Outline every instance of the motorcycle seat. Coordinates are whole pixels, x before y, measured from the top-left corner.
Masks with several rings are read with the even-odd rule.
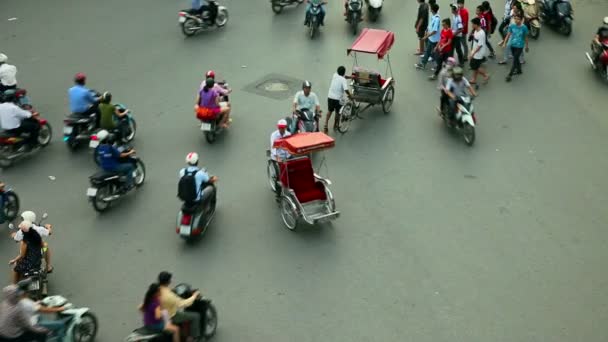
[[[73,113],[69,115],[66,120],[70,121],[68,122],[79,123],[85,123],[89,122],[93,119],[93,115],[87,117],[80,114],[74,113]]]
[[[90,179],[99,180],[107,180],[120,177],[120,172],[116,171],[107,171],[103,170],[105,171],[100,171],[90,176]]]
[[[142,337],[147,336],[158,336],[164,333],[161,331],[147,327],[143,326],[134,330],[134,332],[140,335],[142,335]]]
[[[0,138],[5,138],[16,137],[19,135],[12,132],[5,130],[0,130]]]

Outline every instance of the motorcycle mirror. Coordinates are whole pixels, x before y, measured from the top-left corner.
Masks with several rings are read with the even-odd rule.
[[[44,212],[46,213],[43,213],[42,218],[43,219],[49,218],[48,217],[48,213]]]
[[[14,224],[13,223],[9,223],[8,228],[12,230],[16,229],[15,228]]]

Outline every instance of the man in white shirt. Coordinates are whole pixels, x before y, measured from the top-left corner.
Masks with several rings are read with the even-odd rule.
[[[473,75],[471,79],[470,83],[476,84],[478,74],[481,74],[484,78],[484,84],[489,80],[489,75],[481,65],[486,61],[485,55],[487,54],[486,37],[485,31],[481,27],[481,22],[479,18],[475,18],[471,21],[473,29],[473,47],[469,56],[470,66],[471,70],[473,70]]]
[[[270,143],[271,159],[277,161],[289,158],[290,154],[286,151],[282,149],[273,147],[276,140],[284,138],[289,136],[292,134],[286,130],[287,126],[287,123],[285,119],[278,120],[277,127],[278,129],[271,134],[270,139]]]
[[[29,136],[25,138],[26,146],[27,144],[31,148],[35,146],[37,142],[40,125],[37,119],[38,113],[32,113],[22,109],[14,103],[8,102],[0,103],[0,127],[10,133],[17,135],[24,133],[29,133]]]
[[[47,224],[43,227],[38,226],[33,222],[36,222],[36,214],[32,211],[24,211],[21,215],[24,222],[32,222],[31,226],[28,224],[26,229],[34,229],[42,238],[47,237],[52,234],[52,225]],[[43,241],[43,247],[45,251],[43,255],[45,262],[47,273],[52,273],[53,269],[50,262],[51,254],[50,250],[47,243]],[[13,238],[17,243],[23,240],[23,233],[22,229],[18,229],[17,232],[11,234]]]
[[[3,92],[9,89],[15,89],[17,86],[17,82],[16,78],[17,68],[13,65],[8,64],[7,61],[8,59],[6,55],[0,53],[0,92]]]
[[[303,109],[307,109],[313,113],[318,126],[319,117],[321,116],[321,112],[320,103],[316,94],[311,91],[312,83],[308,81],[304,81],[302,86],[302,90],[297,92],[294,97],[293,106],[293,112],[301,111]],[[292,123],[293,127],[290,127],[290,131],[296,132],[298,123],[297,120],[293,120]]]
[[[465,59],[466,56],[463,53],[462,43],[464,26],[461,17],[459,13],[459,8],[454,4],[450,4],[452,14],[451,23],[451,28],[454,35],[452,39],[452,46],[456,51],[458,58],[458,62],[460,66],[464,65]]]
[[[328,111],[324,127],[324,133],[328,134],[328,123],[334,110],[336,114],[334,122],[334,131],[336,131],[339,124],[339,119],[340,111],[344,102],[344,97],[345,93],[348,97],[351,97],[348,84],[345,75],[346,70],[344,66],[339,66],[336,73],[333,75],[328,94]]]

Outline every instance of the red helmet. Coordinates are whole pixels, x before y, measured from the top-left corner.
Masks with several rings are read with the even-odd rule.
[[[74,81],[78,82],[81,81],[85,81],[86,79],[86,75],[84,73],[80,72],[78,73],[74,76]]]
[[[213,78],[214,80],[215,76],[215,72],[213,70],[209,70],[206,74],[206,78]]]

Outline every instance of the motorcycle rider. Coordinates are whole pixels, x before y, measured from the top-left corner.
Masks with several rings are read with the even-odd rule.
[[[467,95],[466,90],[468,90],[473,97],[477,96],[474,89],[468,81],[463,75],[463,69],[460,67],[455,67],[453,70],[453,78],[448,79],[447,83],[445,87],[445,92],[449,99],[449,115],[452,119],[456,111],[456,105],[460,97]]]
[[[218,9],[216,4],[214,1],[202,0],[192,0],[192,9],[202,20],[202,16],[205,11],[209,11],[210,16],[209,19],[211,23],[215,23],[217,15]]]
[[[199,291],[194,292],[190,298],[186,299],[182,299],[173,292],[170,287],[172,276],[170,272],[162,271],[158,277],[158,282],[160,286],[160,304],[162,310],[167,310],[169,316],[174,324],[178,325],[185,322],[190,322],[189,327],[189,336],[197,340],[200,336],[200,327],[201,317],[199,313],[179,310],[191,306],[200,295]]]
[[[94,93],[89,88],[85,87],[86,81],[86,75],[80,72],[75,75],[74,80],[75,85],[68,90],[68,94],[70,109],[74,116],[83,117],[87,117],[95,113],[95,118],[96,126],[99,126],[100,115],[98,103],[102,98],[95,97]]]
[[[328,2],[327,1],[319,0],[304,0],[307,5],[306,8],[305,13],[305,20],[304,25],[307,26],[309,22],[310,18],[309,19],[309,14],[312,4],[315,4],[320,5],[320,20],[319,24],[324,27],[324,20],[326,11],[325,10],[325,6]]]
[[[125,110],[111,103],[112,99],[112,94],[109,92],[104,92],[101,97],[101,100],[99,105],[100,119],[100,128],[109,131],[116,131],[119,135],[122,140],[127,134],[127,128],[128,122],[126,122],[125,117],[129,112],[129,109]]]
[[[38,142],[38,135],[40,128],[40,124],[38,120],[38,113],[25,110],[21,108],[17,105],[11,102],[6,102],[4,103],[0,103],[0,126],[5,130],[17,136],[23,133],[28,133],[28,136],[24,138],[25,145],[21,148],[30,149],[35,147]]]
[[[35,224],[36,220],[36,214],[32,211],[24,211],[21,215],[22,220],[32,222],[31,229],[35,230],[41,237],[47,237],[52,234],[52,224],[47,224],[43,227],[39,226]],[[47,274],[52,273],[54,268],[50,262],[51,256],[51,252],[49,247],[47,243],[43,241],[43,248],[44,252],[43,255],[45,262],[46,270]],[[23,239],[23,231],[20,229],[15,232],[11,234],[13,239],[17,242],[21,242]]]
[[[216,91],[220,96],[223,96],[227,98],[228,96],[232,91],[232,89],[222,85],[217,82],[215,82],[213,88],[212,89]],[[213,70],[209,70],[205,75],[205,80],[201,82],[201,84],[198,91],[202,90],[206,83],[206,79],[210,78],[214,80],[215,81],[215,73]],[[230,108],[230,102],[226,101],[228,108]]]
[[[4,300],[0,305],[0,341],[13,342],[45,342],[48,330],[32,324],[32,315],[21,303],[24,297],[24,290],[16,285],[9,285],[3,289]]]
[[[595,36],[592,42],[592,53],[593,61],[596,62],[604,49],[602,43],[603,42],[608,41],[608,17],[604,17],[603,21],[603,25],[599,27]]]
[[[453,57],[449,57],[443,67],[439,74],[438,88],[441,94],[440,99],[440,110],[442,110],[448,102],[448,97],[445,91],[445,88],[449,79],[453,77],[453,70],[456,64],[456,59]]]
[[[117,172],[127,177],[127,186],[126,191],[132,188],[134,184],[133,176],[133,172],[135,169],[134,165],[131,163],[121,161],[121,158],[125,158],[135,153],[134,148],[127,152],[121,152],[114,146],[108,143],[107,139],[110,133],[106,130],[102,130],[97,133],[97,137],[100,143],[96,150],[96,152],[100,158],[100,166],[104,171]]]
[[[57,338],[64,338],[66,331],[66,322],[72,318],[56,319],[52,319],[43,314],[53,314],[61,312],[67,309],[67,307],[47,307],[38,302],[32,300],[26,295],[32,279],[26,279],[19,282],[17,285],[23,293],[20,303],[26,311],[27,315],[31,317],[31,323],[35,325],[52,331]]]
[[[229,128],[229,123],[231,122],[230,115],[230,107],[220,105],[220,97],[218,92],[214,90],[215,82],[213,78],[207,78],[205,82],[205,86],[200,90],[197,96],[195,106],[195,111],[199,120],[203,120],[206,118],[211,118],[215,119],[218,114],[221,119],[220,125],[224,128]]]
[[[9,89],[17,89],[17,78],[16,80],[17,68],[13,65],[7,64],[8,58],[5,54],[0,53],[0,93],[1,93]]]
[[[303,110],[301,109],[307,109],[315,114],[315,120],[317,124],[317,127],[319,127],[319,120],[321,116],[321,112],[320,103],[316,94],[310,90],[312,86],[310,81],[305,80],[302,85],[302,90],[297,92],[294,97],[293,104],[293,113]],[[292,124],[293,126],[291,130],[293,132],[295,132],[298,123],[294,120]]]
[[[215,176],[211,176],[204,170],[198,167],[199,158],[198,154],[194,152],[189,152],[185,159],[187,166],[179,171],[180,179],[178,185],[178,197],[189,204],[198,204],[202,206],[201,198],[204,184],[213,186],[219,179]]]

